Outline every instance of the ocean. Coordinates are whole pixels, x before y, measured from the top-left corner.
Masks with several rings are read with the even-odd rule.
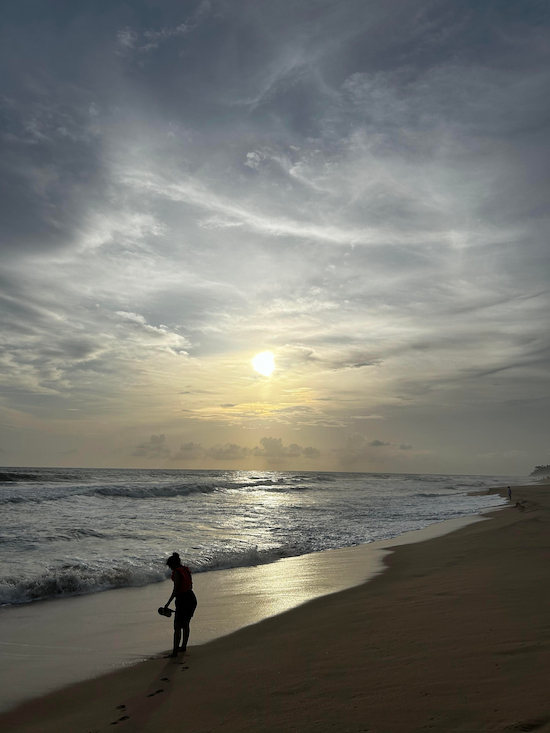
[[[175,550],[194,573],[270,563],[283,558],[389,539],[436,522],[470,515],[507,503],[500,496],[484,493],[490,487],[518,483],[518,477],[265,471],[149,470],[36,468],[4,468],[0,470],[0,605],[20,604],[43,599],[87,594],[129,586],[141,586],[162,581],[168,576],[164,559]]]

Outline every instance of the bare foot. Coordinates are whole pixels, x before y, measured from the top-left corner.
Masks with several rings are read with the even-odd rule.
[[[180,653],[186,652],[187,648],[182,646],[178,648]]]
[[[170,654],[165,656],[164,658],[177,658],[178,654],[178,652],[173,652]]]

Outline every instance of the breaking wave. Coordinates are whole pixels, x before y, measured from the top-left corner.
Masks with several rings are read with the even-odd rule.
[[[45,569],[39,577],[27,578],[8,576],[0,579],[0,605],[13,604],[58,597],[79,595],[127,586],[140,586],[166,579],[166,573],[163,569],[144,566],[143,567],[123,566],[107,568],[95,568],[85,563],[79,564],[64,564],[61,568]]]
[[[120,497],[138,499],[151,499],[159,497],[165,498],[181,496],[187,496],[191,494],[201,494],[212,493],[219,488],[215,486],[207,484],[203,485],[158,486],[126,487],[100,487],[84,493],[84,495],[95,495],[109,497]]]
[[[61,481],[64,482],[76,481],[80,480],[80,476],[75,474],[70,474],[63,472],[56,473],[52,472],[45,473],[41,472],[4,471],[0,473],[0,483],[25,483]]]
[[[242,482],[214,481],[205,483],[145,484],[138,485],[126,484],[96,485],[92,486],[84,484],[71,487],[69,491],[65,488],[43,486],[20,487],[18,493],[6,493],[0,496],[0,505],[28,503],[37,504],[46,501],[54,501],[81,496],[92,497],[139,499],[172,498],[183,497],[195,494],[209,494],[217,491],[238,490],[243,490],[253,491],[259,489],[275,491],[300,491],[309,489],[314,481],[308,479],[306,483],[297,483],[295,479],[281,479],[269,480]],[[29,483],[25,478],[24,483]]]
[[[223,487],[210,484],[197,485],[191,484],[155,486],[148,485],[140,486],[98,486],[90,487],[84,486],[76,487],[71,492],[55,490],[45,488],[38,493],[34,492],[22,493],[0,497],[0,504],[40,503],[46,501],[64,500],[68,498],[72,499],[79,496],[90,497],[94,496],[112,498],[147,499],[187,496],[191,494],[204,494],[216,491]]]
[[[137,587],[166,580],[168,576],[164,564],[149,563],[137,564],[120,564],[107,567],[84,562],[65,563],[61,568],[45,568],[40,577],[26,578],[11,576],[0,578],[0,606],[24,603],[33,601],[87,594],[112,589],[126,587]],[[241,567],[247,567],[270,563],[282,558],[302,554],[304,548],[277,548],[259,551],[257,547],[251,547],[241,551],[229,551],[217,553],[188,563],[193,573]]]
[[[194,572],[258,565],[273,562],[281,558],[384,539],[452,517],[476,514],[480,509],[505,503],[505,499],[478,489],[512,483],[507,477],[417,475],[264,471],[224,471],[157,469],[35,469],[6,467],[0,474],[0,497],[3,519],[0,531],[0,604],[22,603],[42,599],[84,594],[128,586],[139,586],[161,581],[167,576],[163,560],[170,550],[178,550]]]

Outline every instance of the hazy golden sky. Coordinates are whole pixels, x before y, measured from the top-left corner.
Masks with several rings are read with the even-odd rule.
[[[7,465],[146,466],[526,474],[535,464],[548,462],[549,328],[548,162],[549,4],[446,0],[276,0],[44,2],[33,0],[3,6],[1,116],[0,283],[2,290],[0,461]],[[270,377],[253,370],[253,356],[270,351],[276,365]]]

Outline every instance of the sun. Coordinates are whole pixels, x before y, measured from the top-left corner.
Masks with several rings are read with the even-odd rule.
[[[275,365],[273,353],[269,351],[265,351],[258,354],[252,359],[252,364],[255,370],[265,376],[270,376],[275,369]]]

